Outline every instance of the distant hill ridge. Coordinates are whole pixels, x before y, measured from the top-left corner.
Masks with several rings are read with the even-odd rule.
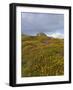
[[[52,38],[64,39],[62,38],[61,37],[61,35],[56,35],[58,36],[52,35],[48,35],[48,36],[44,33],[42,32],[40,32],[35,35],[22,34],[23,37],[36,37],[34,36],[39,37],[39,36]],[[59,37],[59,36],[60,36],[60,37]]]
[[[45,33],[41,32],[36,34],[38,35],[36,36],[47,36]]]
[[[39,33],[37,33],[36,36],[47,36],[45,33],[41,32]],[[33,35],[23,34],[21,35],[24,36],[31,36]]]

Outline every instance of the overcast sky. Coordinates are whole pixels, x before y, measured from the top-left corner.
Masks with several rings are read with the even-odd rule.
[[[64,36],[64,15],[62,14],[57,14],[43,13],[30,13],[22,12],[21,15],[21,30],[22,34],[35,35],[38,33],[42,32],[48,35],[49,36],[58,37],[63,38]]]

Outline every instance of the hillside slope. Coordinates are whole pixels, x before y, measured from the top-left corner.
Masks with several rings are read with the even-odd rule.
[[[26,77],[39,76],[53,76],[64,75],[64,40],[62,39],[57,39],[45,36],[46,35],[30,36],[26,36],[26,38],[23,34],[22,36],[22,52],[21,50],[22,54],[22,63],[21,67],[22,65],[21,69],[22,69],[21,73],[22,77]]]

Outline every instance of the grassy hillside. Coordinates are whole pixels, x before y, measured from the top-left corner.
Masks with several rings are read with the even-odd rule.
[[[22,35],[22,52],[21,50],[22,54],[22,63],[21,67],[22,65],[21,69],[22,69],[21,73],[22,77],[42,76],[53,76],[64,75],[64,40],[62,39],[57,39],[48,37],[44,35],[30,36]]]

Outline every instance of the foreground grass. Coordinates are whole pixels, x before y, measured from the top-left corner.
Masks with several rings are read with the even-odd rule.
[[[22,36],[22,63],[21,67],[22,65],[21,70],[22,68],[21,73],[22,77],[42,76],[55,76],[64,75],[64,40],[62,39],[56,39],[45,36],[26,36],[26,38],[23,34]]]

